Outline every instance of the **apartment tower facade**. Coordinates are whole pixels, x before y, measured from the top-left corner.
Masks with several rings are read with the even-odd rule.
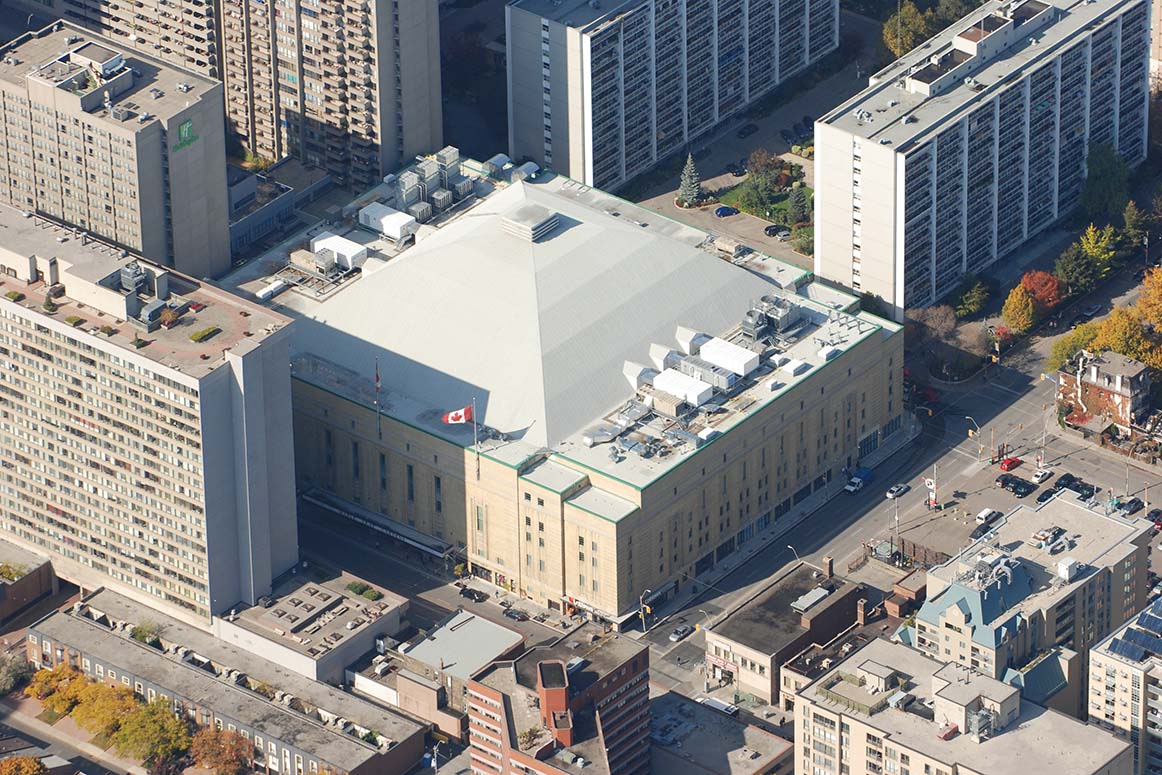
[[[222,0],[223,73],[228,121],[245,146],[255,154],[274,161],[289,155],[327,170],[339,184],[366,190],[420,152],[442,145],[442,114],[438,7],[433,0],[274,0],[268,3]]]
[[[41,30],[23,35],[0,48],[0,201],[27,212],[42,214],[198,278],[216,276],[231,268],[221,84],[138,52],[125,53],[114,43],[64,21]]]
[[[1089,149],[1107,144],[1132,166],[1145,159],[1148,88],[1149,6],[1145,0],[1094,3],[1083,0],[1031,0],[1007,4],[994,0],[872,77],[869,87],[822,118],[816,126],[815,273],[858,292],[881,297],[901,316],[905,308],[928,305],[952,292],[966,273],[979,273],[1011,254],[1076,206],[1084,189]]]
[[[636,0],[604,4],[595,0],[517,0],[506,7],[509,148],[513,158],[528,158],[587,184],[612,189],[698,139],[780,83],[811,65],[839,45],[837,0],[690,0]]]
[[[293,465],[285,451],[292,448],[287,318],[97,241],[78,238],[68,229],[0,205],[4,236],[0,257],[3,286],[0,315],[0,536],[51,558],[58,575],[88,589],[106,586],[205,628],[213,615],[270,593],[272,579],[291,568],[298,560]]]

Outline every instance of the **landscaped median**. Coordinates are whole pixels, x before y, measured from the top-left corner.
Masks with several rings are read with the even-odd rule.
[[[108,683],[94,680],[66,663],[50,669],[42,669],[33,674],[23,692],[39,710],[35,717],[41,722],[62,728],[62,732],[88,735],[86,742],[124,758],[142,762],[152,775],[174,775],[193,765],[225,775],[239,775],[253,769],[254,746],[250,741],[237,732],[209,727],[196,731],[191,721],[174,713],[171,699],[162,694],[147,703],[129,687],[118,684],[111,674]]]

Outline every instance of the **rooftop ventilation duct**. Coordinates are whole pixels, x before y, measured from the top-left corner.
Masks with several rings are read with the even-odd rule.
[[[539,205],[531,204],[526,204],[511,212],[502,219],[502,227],[506,233],[517,238],[530,243],[538,242],[559,226],[559,217],[557,213]]]

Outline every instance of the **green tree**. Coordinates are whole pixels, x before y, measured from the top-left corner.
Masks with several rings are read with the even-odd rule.
[[[677,199],[682,205],[692,206],[700,202],[703,197],[703,191],[701,185],[700,177],[691,152],[688,157],[681,173]]]
[[[189,749],[191,741],[188,721],[175,715],[168,700],[159,698],[146,705],[139,705],[137,709],[122,720],[119,728],[112,738],[113,745],[119,755],[136,758],[148,764],[173,758]]]
[[[251,768],[254,748],[252,743],[237,732],[228,730],[219,730],[207,727],[201,730],[194,736],[190,750],[190,754],[199,767],[216,770],[217,775],[241,775]]]
[[[1092,222],[1079,239],[1078,243],[1082,251],[1092,259],[1100,274],[1104,275],[1108,271],[1116,253],[1116,234],[1112,226],[1108,225],[1099,230]]]
[[[1123,232],[1126,241],[1132,245],[1141,245],[1145,236],[1149,230],[1149,217],[1139,209],[1134,201],[1130,199],[1125,208],[1123,214],[1124,227]]]
[[[13,756],[0,761],[0,775],[46,775],[48,769],[41,759],[31,756]]]
[[[1074,243],[1069,246],[1058,258],[1055,264],[1054,274],[1070,295],[1078,295],[1086,292],[1095,286],[1100,277],[1100,271],[1094,260],[1083,251],[1078,243]]]
[[[1012,289],[1005,302],[1002,309],[1002,317],[1006,325],[1018,333],[1023,333],[1029,330],[1036,322],[1037,316],[1036,302],[1032,294],[1023,285],[1019,284]]]
[[[899,11],[888,19],[883,28],[883,39],[885,44],[895,57],[899,58],[919,45],[930,36],[931,19],[919,10],[913,1],[909,0],[901,5]]]
[[[811,220],[811,215],[807,193],[802,187],[793,189],[790,193],[788,206],[789,216],[792,223],[799,223],[806,222]]]
[[[972,274],[968,274],[963,279],[957,292],[954,309],[957,317],[963,319],[972,317],[980,313],[987,303],[990,294],[988,287],[980,278]]]
[[[933,31],[937,31],[958,22],[978,7],[979,4],[968,0],[940,0],[933,11],[932,20],[934,27]]]
[[[1092,322],[1083,324],[1059,337],[1054,343],[1046,363],[1047,370],[1058,370],[1071,361],[1078,351],[1089,348],[1097,334],[1098,324]]]
[[[136,711],[140,703],[133,692],[128,687],[98,683],[92,683],[81,691],[78,704],[73,710],[71,716],[78,726],[96,735],[112,735],[120,726],[124,719]]]
[[[1090,146],[1087,161],[1087,177],[1081,199],[1083,209],[1088,217],[1098,219],[1111,218],[1123,212],[1128,200],[1128,185],[1129,171],[1124,159],[1118,155],[1112,146],[1106,143],[1095,143]]]
[[[14,654],[0,658],[0,696],[4,696],[25,685],[34,673],[32,666],[22,654]]]

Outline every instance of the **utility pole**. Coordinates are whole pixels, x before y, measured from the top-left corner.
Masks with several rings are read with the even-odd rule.
[[[1144,481],[1144,508],[1148,513],[1149,507],[1149,485],[1148,481]]]
[[[932,494],[933,508],[938,510],[939,506],[937,472],[937,465],[934,461],[933,465],[933,469],[932,482],[933,480]]]
[[[899,500],[897,497],[894,501],[894,536],[893,555],[897,552],[901,551],[899,528]]]
[[[1130,479],[1130,467],[1128,463],[1126,465],[1125,494],[1126,498],[1129,499],[1130,495],[1129,485]]]

